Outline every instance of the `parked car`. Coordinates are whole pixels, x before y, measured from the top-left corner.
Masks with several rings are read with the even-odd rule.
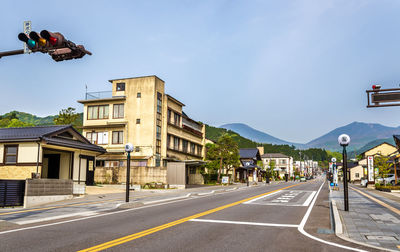
[[[306,178],[305,177],[301,177],[300,180],[300,182],[306,182]]]
[[[386,178],[384,178],[384,182],[386,182],[386,184],[390,184],[395,185],[395,175],[393,174],[388,174]]]
[[[367,187],[368,179],[364,177],[362,178],[361,179],[361,186]]]

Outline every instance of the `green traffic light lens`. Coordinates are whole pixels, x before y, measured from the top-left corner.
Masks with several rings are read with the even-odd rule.
[[[28,47],[30,48],[34,48],[36,44],[37,43],[33,40],[29,39],[27,43]]]

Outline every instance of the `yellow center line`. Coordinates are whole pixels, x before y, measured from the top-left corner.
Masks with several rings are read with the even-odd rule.
[[[31,212],[45,210],[61,208],[73,206],[79,206],[93,204],[101,203],[105,202],[123,200],[121,199],[111,199],[113,200],[108,200],[96,201],[81,203],[72,204],[55,206],[49,207],[39,208],[23,210],[10,212],[0,213],[0,216],[5,215],[9,215],[13,214]]]
[[[399,215],[400,215],[400,210],[385,203],[378,199],[374,198],[374,197],[359,190],[352,187],[349,187],[353,190],[376,202],[381,205]]]
[[[194,219],[228,208],[232,207],[253,199],[279,191],[290,188],[296,186],[303,184],[295,184],[282,188],[265,193],[254,196],[238,201],[225,205],[212,209],[202,212],[174,221],[158,226],[136,233],[119,238],[85,249],[78,251],[79,252],[95,251],[99,251],[125,243],[156,232],[166,229],[170,227],[175,226],[188,221]]]

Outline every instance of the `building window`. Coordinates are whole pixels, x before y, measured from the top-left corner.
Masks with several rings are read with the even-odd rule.
[[[174,136],[173,139],[174,137],[174,144],[173,149],[175,150],[179,150],[179,145],[180,139],[179,138]]]
[[[157,113],[160,113],[161,115],[162,109],[162,94],[158,92],[157,93]]]
[[[188,152],[188,141],[183,139],[182,142],[182,151],[186,153]]]
[[[191,149],[190,153],[194,155],[195,153],[195,144],[191,143]]]
[[[167,119],[168,123],[172,123],[171,120],[171,115],[172,111],[169,109],[168,108],[167,115]]]
[[[123,144],[123,131],[113,131],[112,134],[112,144]]]
[[[359,173],[355,173],[355,178],[359,178]]]
[[[156,126],[156,139],[161,139],[161,127],[160,126]]]
[[[161,161],[158,157],[157,159],[156,157],[155,164],[156,167],[160,167],[161,163]]]
[[[140,118],[136,119],[136,124],[140,124],[140,119],[138,119]]]
[[[18,145],[5,145],[4,156],[4,163],[7,164],[15,164],[17,163],[18,149]]]
[[[97,119],[108,119],[109,117],[109,105],[101,105],[99,106],[88,106],[88,110],[87,117],[88,120]]]
[[[108,132],[87,132],[86,134],[86,138],[93,144],[104,145],[108,144]]]
[[[181,117],[178,113],[174,113],[174,123],[176,126],[180,126],[180,122],[181,118],[180,120]]]
[[[140,147],[135,146],[137,147],[135,147],[135,152],[140,152]]]
[[[197,171],[196,167],[190,167],[189,172],[190,170],[190,174],[196,174],[196,169]]]
[[[117,83],[116,86],[116,91],[125,91],[125,83]]]
[[[202,146],[198,145],[197,146],[197,155],[200,156],[202,155]]]
[[[138,92],[137,94],[137,98],[141,98],[141,92]]]
[[[156,140],[156,152],[157,154],[161,154],[161,140]]]
[[[113,118],[124,118],[124,104],[114,104]]]

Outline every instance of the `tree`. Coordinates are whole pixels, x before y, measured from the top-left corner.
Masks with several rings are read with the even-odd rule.
[[[379,176],[380,176],[383,178],[385,178],[390,171],[391,169],[389,168],[393,165],[389,162],[389,157],[380,155],[376,155],[378,156],[375,156],[374,161],[375,167],[377,167],[379,172]]]
[[[210,161],[207,165],[207,169],[208,168],[212,170],[218,169],[218,175],[217,179],[220,183],[220,178],[223,168],[228,172],[239,164],[239,150],[238,145],[229,134],[223,134],[218,140],[216,144],[206,145],[207,150],[206,159]]]
[[[33,126],[33,124],[21,122],[20,120],[16,119],[11,119],[11,120],[6,127],[9,128],[15,128],[26,127]]]
[[[59,115],[54,118],[54,124],[59,125],[66,125],[70,124],[76,126],[77,122],[77,121],[79,118],[79,114],[78,114],[74,111],[77,109],[70,107],[66,108],[68,109],[62,109],[59,113]]]

